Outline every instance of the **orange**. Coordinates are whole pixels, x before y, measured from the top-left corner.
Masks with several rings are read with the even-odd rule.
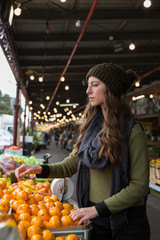
[[[27,203],[23,200],[18,200],[14,201],[13,203],[11,203],[13,211],[15,211],[15,213],[18,207],[19,206],[25,203]]]
[[[47,221],[51,218],[50,217],[49,213],[47,209],[41,209],[38,213],[38,217],[40,217],[43,221]]]
[[[22,213],[29,213],[30,215],[31,210],[30,212],[30,208],[28,204],[24,203],[24,204],[19,205],[16,211],[17,216],[18,215]]]
[[[38,217],[34,217],[31,221],[31,225],[36,225],[41,228],[45,227],[44,226],[43,220],[42,219]]]
[[[54,240],[55,238],[54,234],[49,230],[46,230],[42,231],[42,238],[45,240]]]
[[[39,202],[40,201],[42,201],[44,197],[41,195],[37,193],[35,194],[34,195],[35,199]]]
[[[12,198],[12,195],[10,194],[4,194],[2,197],[2,199],[9,200],[9,202]]]
[[[43,193],[48,193],[48,189],[44,187],[43,188],[38,191],[38,192]]]
[[[49,228],[50,226],[50,225],[49,221],[44,221],[44,226],[45,228]]]
[[[46,202],[46,204],[45,204],[48,209],[52,207],[54,207],[54,202]]]
[[[68,236],[67,234],[66,240],[78,240],[78,238],[76,234],[69,234]]]
[[[18,200],[25,200],[25,202],[28,198],[28,193],[25,191],[21,191],[17,193],[16,198]]]
[[[70,210],[70,214],[71,213],[77,209],[75,209],[74,208]]]
[[[5,180],[1,180],[0,183],[2,187],[3,191],[6,187],[6,181]]]
[[[26,239],[27,231],[27,229],[22,225],[18,225],[18,230],[20,234],[22,237],[22,239]]]
[[[55,240],[63,240],[63,238],[61,237],[56,237]]]
[[[39,211],[39,209],[38,205],[34,204],[30,205],[31,216],[32,215],[37,215]]]
[[[7,206],[4,206],[0,205],[0,211],[7,213],[8,213],[9,209]]]
[[[8,189],[4,189],[3,192],[5,194],[11,194],[12,192],[12,190]]]
[[[59,201],[58,197],[56,195],[52,195],[51,198],[54,202]]]
[[[34,204],[38,204],[38,203],[34,196],[29,196],[27,202],[27,204],[31,205]]]
[[[74,221],[74,225],[77,226],[80,220],[81,219],[76,219],[78,220]]]
[[[48,189],[50,189],[50,183],[44,183],[43,186]]]
[[[50,196],[45,196],[43,200],[46,202],[53,202],[53,201]]]
[[[18,222],[23,221],[29,221],[30,222],[31,221],[31,217],[29,213],[24,213],[26,212],[22,213],[19,215],[17,220]]]
[[[3,190],[0,188],[0,197],[1,199],[4,194]]]
[[[25,220],[23,220],[19,222],[18,225],[18,226],[21,225],[25,227],[26,229],[30,226],[30,222]]]
[[[16,213],[12,213],[12,215],[14,218],[17,223],[18,221],[18,215]]]
[[[61,218],[62,226],[73,226],[74,225],[74,221],[73,220],[70,216],[66,215],[67,216],[64,216]]]
[[[69,215],[70,213],[71,212],[67,209],[63,209],[61,212],[62,216]]]
[[[26,187],[28,188],[25,188],[25,190],[29,195],[32,194],[32,191],[30,187]]]
[[[63,206],[64,209],[68,209],[70,211],[72,209],[72,205],[68,203],[64,203]]]
[[[27,230],[27,236],[30,240],[32,236],[36,234],[40,234],[41,236],[41,231],[40,227],[36,226],[37,225],[34,225],[30,226]]]
[[[5,205],[9,207],[10,207],[10,201],[6,199],[1,199],[0,202],[0,204]]]
[[[38,205],[39,209],[47,209],[47,205],[46,207],[45,203],[41,203]]]
[[[63,208],[63,203],[59,202],[61,201],[57,201],[54,203],[56,207],[58,207],[61,211]]]
[[[51,207],[49,210],[50,215],[53,216],[59,216],[60,218],[61,214],[61,210],[57,207]]]
[[[32,236],[31,239],[32,240],[43,240],[42,236],[40,234],[36,234]]]
[[[61,227],[62,225],[61,221],[58,216],[52,216],[49,221],[50,227]]]

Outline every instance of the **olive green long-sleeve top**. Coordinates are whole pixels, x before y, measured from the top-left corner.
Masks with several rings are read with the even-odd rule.
[[[135,124],[133,128],[131,134],[129,142],[130,163],[129,180],[129,185],[118,193],[110,197],[111,172],[109,166],[102,170],[90,169],[90,185],[89,200],[96,203],[104,202],[110,211],[112,213],[116,213],[121,211],[129,207],[136,206],[140,206],[144,204],[144,200],[148,193],[149,189],[149,165],[148,150],[145,132],[141,128],[139,124]],[[78,158],[71,153],[70,155],[61,162],[53,164],[48,165],[50,169],[50,175],[47,177],[54,178],[70,177],[77,172]]]

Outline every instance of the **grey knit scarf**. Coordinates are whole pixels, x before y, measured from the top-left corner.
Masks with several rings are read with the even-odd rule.
[[[97,169],[101,169],[105,168],[107,164],[110,164],[110,161],[104,157],[99,158],[98,153],[100,149],[100,143],[98,137],[101,131],[102,121],[103,123],[103,118],[101,110],[95,117],[90,124],[82,140],[78,153],[79,161],[78,165],[77,186],[77,200],[80,207],[86,207],[90,205],[88,205],[89,199],[89,189],[90,181],[89,170],[90,168]],[[123,188],[127,186],[129,182],[129,160],[128,149],[124,147],[124,145],[120,142],[122,154],[122,161],[117,160],[116,164],[111,164],[111,189],[110,196],[111,196],[119,192]],[[125,210],[116,214],[111,214],[110,219],[111,227],[113,231],[123,228],[128,223],[127,216],[127,210]],[[132,128],[134,124],[134,120],[132,117],[128,122],[126,130],[127,132],[127,138],[129,139]]]

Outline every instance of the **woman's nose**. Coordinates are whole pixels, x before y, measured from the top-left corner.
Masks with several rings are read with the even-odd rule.
[[[88,95],[91,91],[91,89],[89,85],[86,91],[86,92]]]

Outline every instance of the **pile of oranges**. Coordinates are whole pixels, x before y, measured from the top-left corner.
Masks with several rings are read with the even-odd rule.
[[[31,188],[26,188],[26,185],[21,183],[17,184],[12,184],[7,190],[4,181],[2,184],[0,181],[0,210],[7,213],[12,205],[12,214],[17,224],[18,230],[22,237],[22,239],[33,240],[60,240],[64,239],[60,237],[55,237],[53,233],[47,228],[61,227],[68,226],[74,226],[78,224],[78,221],[74,221],[69,215],[74,209],[71,204],[67,203],[61,203],[56,195],[49,195],[40,194],[37,192],[32,192]],[[71,234],[66,237],[66,240],[78,240],[77,235]],[[34,181],[32,183],[34,186]]]

